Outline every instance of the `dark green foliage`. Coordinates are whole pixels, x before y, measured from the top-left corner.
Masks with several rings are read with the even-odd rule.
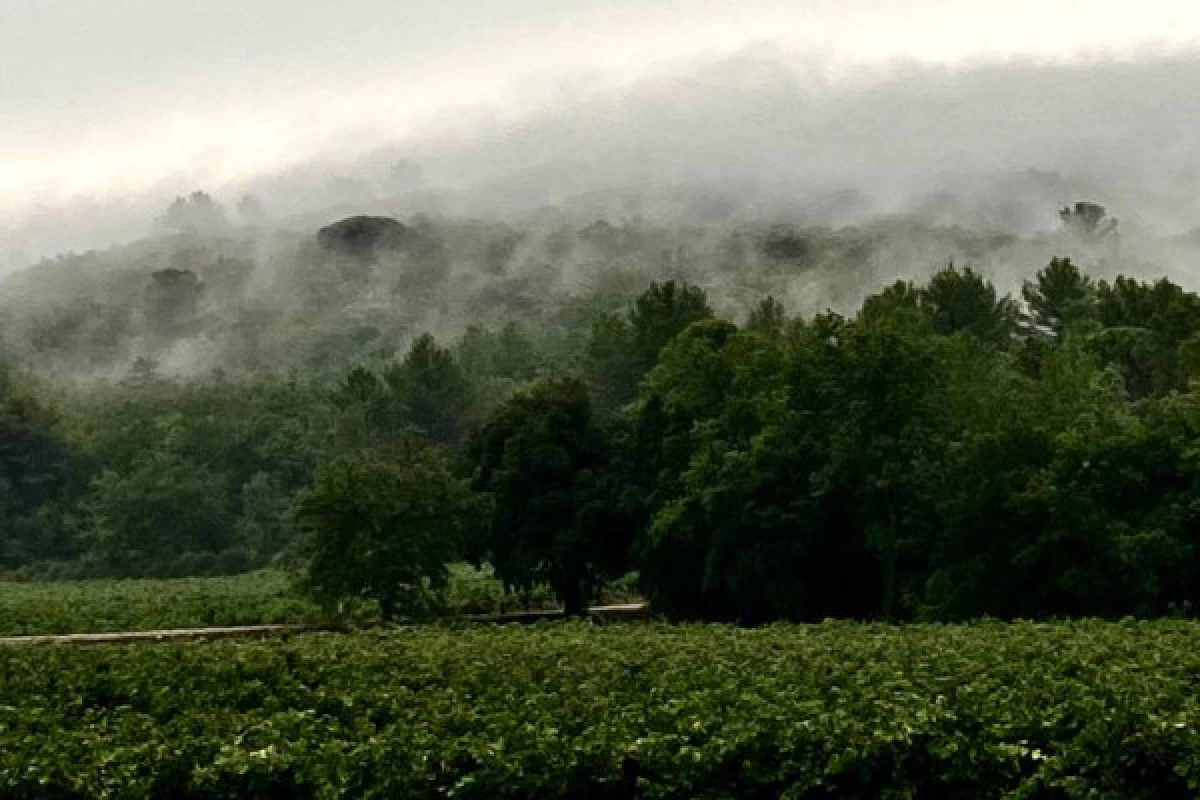
[[[474,389],[451,352],[439,346],[428,334],[416,338],[403,360],[386,367],[378,374],[365,367],[356,367],[347,374],[333,393],[332,400],[339,413],[339,433],[344,449],[373,449],[382,450],[405,445],[413,432],[417,432],[433,443],[452,448],[461,443],[474,412]]]
[[[789,320],[782,304],[773,297],[768,296],[751,312],[746,324],[747,329],[759,332],[768,336],[780,336]]]
[[[126,569],[161,562],[185,552],[219,552],[231,543],[235,519],[228,504],[229,488],[221,476],[175,451],[168,449],[148,452],[138,457],[126,472],[104,471],[94,481],[83,507],[86,513],[89,545],[93,552],[115,567]]]
[[[645,385],[639,413],[661,419],[660,469],[648,504],[657,508],[639,550],[642,580],[655,602],[673,614],[750,620],[900,613],[901,579],[911,545],[905,539],[926,524],[922,482],[926,451],[936,445],[937,393],[943,378],[936,369],[935,349],[942,346],[917,308],[874,306],[872,314],[855,323],[828,316],[793,330],[787,343],[773,344],[718,322],[696,324],[669,346]]]
[[[29,335],[31,349],[39,357],[52,357],[69,353],[72,361],[78,360],[80,366],[101,363],[110,363],[120,355],[134,324],[134,308],[115,304],[103,304],[87,301],[75,306],[57,309],[38,318],[31,323]]]
[[[6,648],[0,652],[0,798],[138,797],[147,800],[328,797],[458,798],[818,798],[1185,798],[1197,794],[1200,632],[1191,622],[1087,623],[950,626],[779,625],[756,630],[717,626],[581,625],[445,629],[412,627],[383,633],[296,636],[285,642],[233,642],[90,648]]]
[[[726,322],[697,323],[668,346],[658,367],[649,375],[638,409],[638,432],[657,432],[658,447],[642,457],[658,467],[646,483],[642,502],[650,511],[650,525],[636,549],[642,582],[656,608],[675,616],[737,619],[748,622],[777,618],[818,619],[827,616],[864,615],[879,607],[878,566],[860,533],[852,530],[843,497],[825,487],[820,471],[828,464],[828,431],[804,411],[789,406],[786,355],[777,343],[738,332]]]
[[[626,498],[643,530],[634,549],[644,588],[659,609],[674,616],[743,620],[818,619],[824,616],[936,617],[1161,614],[1195,605],[1188,583],[1196,560],[1192,503],[1184,498],[1198,476],[1189,464],[1192,394],[1134,407],[1124,399],[1121,382],[1092,357],[1108,342],[1130,340],[1140,348],[1124,351],[1128,366],[1154,371],[1158,330],[1176,339],[1190,330],[1185,317],[1172,325],[1173,312],[1191,302],[1166,286],[1151,292],[1119,280],[1117,309],[1096,315],[1103,322],[1144,326],[1086,329],[1086,339],[1029,337],[1008,357],[1009,337],[974,335],[977,331],[1012,329],[991,288],[970,271],[947,271],[926,290],[902,282],[869,299],[853,321],[830,315],[790,328],[782,340],[749,336],[720,321],[694,326],[667,347],[643,386],[624,445]],[[1055,262],[1039,279],[1036,297],[1048,299],[1043,329],[1050,333],[1061,315],[1072,319],[1058,330],[1088,321],[1086,282],[1067,262]],[[1126,370],[1124,384],[1144,394],[1166,389]]]
[[[1195,332],[1200,314],[1200,298],[1165,278],[1153,283],[1139,281],[1119,276],[1112,284],[1101,280],[1097,293],[1097,312],[1101,323],[1108,328],[1134,327],[1149,330],[1175,341],[1181,341]]]
[[[26,506],[34,506],[48,498],[61,480],[66,454],[61,443],[56,441],[57,421],[54,411],[40,399],[35,388],[6,365],[0,363],[0,483],[6,495]]]
[[[792,373],[792,380],[824,384],[818,395],[808,394],[809,412],[827,417],[830,459],[824,474],[827,491],[840,493],[854,510],[850,530],[859,532],[877,562],[883,584],[879,588],[882,615],[890,619],[902,614],[902,603],[913,588],[907,578],[914,566],[911,559],[922,550],[921,534],[930,526],[929,496],[930,472],[939,457],[945,418],[943,397],[952,379],[945,365],[957,349],[973,347],[973,341],[946,341],[928,335],[927,323],[902,306],[887,313],[864,316],[840,330],[834,343],[818,348],[815,362],[800,361]]]
[[[515,325],[510,324],[495,332],[476,326],[470,326],[456,348],[456,359],[464,373],[477,379],[484,378],[507,380],[515,384],[533,379],[537,376],[539,355],[529,337]]]
[[[932,316],[935,328],[939,333],[950,334],[962,331],[999,346],[1004,345],[1015,331],[1019,310],[1009,297],[999,298],[993,285],[968,266],[960,271],[952,265],[933,276],[921,293],[921,304]]]
[[[1119,276],[1113,283],[1101,281],[1097,289],[1097,316],[1103,328],[1092,336],[1093,349],[1102,363],[1114,365],[1122,374],[1129,392],[1137,398],[1160,393],[1186,386],[1187,372],[1179,363],[1180,350],[1200,329],[1200,297],[1165,279],[1150,284]]]
[[[375,258],[380,251],[399,247],[413,236],[408,228],[397,220],[387,217],[355,216],[344,219],[320,229],[317,234],[317,242],[323,248],[331,252],[362,258]]]
[[[638,385],[645,371],[645,365],[635,348],[633,329],[625,315],[611,313],[597,315],[592,325],[585,358],[585,369],[592,395],[597,408],[603,411],[615,411],[632,400],[636,394]]]
[[[1148,613],[1144,597],[1124,583],[1133,565],[1124,562],[1122,536],[1133,532],[1122,519],[1131,496],[1109,482],[1123,469],[1132,481],[1138,469],[1117,452],[1131,445],[1136,422],[1119,403],[1120,393],[1079,346],[1067,346],[1048,351],[1039,362],[1037,380],[1010,373],[995,359],[980,358],[964,366],[968,380],[954,387],[947,413],[952,421],[953,438],[939,470],[941,528],[933,530],[931,571],[926,588],[927,613],[952,619],[988,614],[1006,617],[1042,617],[1050,615]]]
[[[57,505],[75,535],[75,554],[85,555],[89,573],[106,565],[114,574],[186,574],[189,554],[202,554],[214,564],[191,560],[197,575],[219,570],[215,560],[222,551],[239,551],[251,566],[264,563],[289,544],[283,515],[294,491],[310,481],[317,454],[334,450],[333,416],[323,393],[289,384],[178,386],[157,379],[91,395],[86,402],[79,402],[64,427],[73,444],[70,484]],[[220,556],[223,567],[233,567],[235,552]]]
[[[895,619],[1191,613],[1197,600],[1196,445],[1200,366],[1200,297],[1169,281],[1093,281],[1067,258],[1054,258],[1023,287],[1023,306],[1000,294],[982,271],[949,267],[924,285],[900,281],[863,300],[857,312],[791,318],[774,296],[853,309],[868,270],[887,263],[898,241],[981,264],[1019,239],[895,223],[840,230],[791,227],[670,230],[639,222],[534,227],[421,217],[406,220],[347,220],[313,236],[281,233],[269,247],[228,228],[220,236],[184,231],[106,254],[67,259],[10,279],[0,310],[6,353],[39,381],[6,381],[0,396],[0,567],[23,574],[134,575],[227,572],[300,559],[288,511],[298,491],[319,486],[321,470],[363,463],[402,486],[414,452],[437,453],[441,479],[468,474],[497,501],[488,533],[463,544],[513,588],[552,587],[577,612],[605,579],[633,569],[658,608],[672,616],[752,622],[842,616]],[[1064,218],[1083,237],[1055,236],[1078,257],[1095,258],[1107,224],[1101,211],[1084,204]],[[436,539],[418,537],[401,583],[411,586],[437,576],[449,557]],[[743,328],[714,316],[702,282],[724,309],[752,309]],[[443,518],[429,502],[429,524],[454,526],[462,516],[447,494]],[[456,337],[448,350],[423,331],[431,328]],[[39,294],[42,279],[65,288]]]
[[[264,563],[285,548],[291,538],[286,520],[290,498],[278,479],[268,472],[257,472],[241,486],[240,513],[237,522],[237,541],[255,556],[256,561]]]
[[[668,281],[662,284],[654,283],[639,296],[627,314],[600,314],[594,321],[586,355],[586,369],[593,396],[600,411],[607,412],[624,405],[633,399],[642,377],[654,366],[663,347],[693,322],[710,317],[712,313],[703,289]]]
[[[586,386],[577,380],[558,380],[539,383],[529,391],[516,394],[494,411],[469,444],[475,488],[491,494],[494,504],[489,530],[478,554],[493,563],[499,576],[509,585],[524,588],[543,581],[552,585],[570,614],[581,613],[604,577],[624,572],[624,546],[631,531],[623,530],[610,498],[615,496],[605,472],[610,460],[606,438],[593,419]]]
[[[430,441],[449,447],[456,447],[463,439],[472,411],[472,397],[471,386],[450,352],[438,346],[432,336],[426,334],[416,339],[403,361],[384,372],[383,379],[400,407],[405,420],[424,432]]]
[[[307,537],[305,548],[308,561],[305,583],[312,594],[330,608],[346,598],[363,597],[378,601],[383,620],[390,621],[398,614],[419,611],[428,588],[443,588],[448,576],[447,565],[459,557],[483,515],[482,504],[450,470],[446,460],[434,450],[417,450],[399,462],[381,461],[369,456],[341,458],[320,468],[313,486],[298,494],[293,515],[302,534]]]
[[[692,323],[711,316],[712,312],[704,291],[698,287],[668,281],[661,284],[653,283],[636,301],[629,315],[635,349],[647,369],[655,363],[662,348]]]
[[[384,453],[406,448],[421,433],[410,422],[407,415],[408,408],[387,383],[373,371],[364,367],[357,367],[350,371],[332,393],[332,403],[336,410],[335,422],[337,449],[342,452],[374,451]]]
[[[35,389],[6,365],[0,363],[0,566],[11,566],[40,558],[53,558],[71,555],[72,544],[64,539],[64,521],[58,504],[69,484],[72,454],[60,431],[54,412],[40,400]]]
[[[1029,308],[1032,321],[1043,328],[1060,335],[1066,331],[1094,318],[1096,314],[1096,297],[1093,282],[1074,265],[1069,258],[1053,258],[1049,265],[1038,272],[1034,282],[1026,282],[1022,290],[1022,295]]]

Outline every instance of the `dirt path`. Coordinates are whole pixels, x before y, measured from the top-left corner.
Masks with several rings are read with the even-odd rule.
[[[561,609],[540,611],[525,611],[488,615],[470,616],[465,619],[473,622],[499,624],[497,623],[519,623],[558,619],[564,617]],[[634,619],[649,616],[649,605],[645,602],[625,604],[600,606],[594,606],[589,609],[589,615],[602,619]]]
[[[0,646],[97,645],[132,643],[158,643],[175,641],[210,640],[237,638],[265,638],[320,631],[330,629],[320,626],[297,624],[262,625],[93,633],[12,636],[0,637]],[[562,610],[549,610],[466,617],[466,621],[490,624],[526,623],[563,618]],[[603,620],[635,619],[649,616],[648,603],[637,603],[591,607],[589,614]]]
[[[322,630],[319,626],[291,624],[265,625],[116,632],[16,636],[0,637],[0,646],[41,645],[69,644],[74,645],[180,641],[187,640],[210,640],[230,638],[261,638]]]

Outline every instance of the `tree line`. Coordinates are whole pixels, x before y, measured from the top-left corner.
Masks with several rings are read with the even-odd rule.
[[[795,317],[771,297],[737,322],[715,315],[704,290],[676,281],[655,282],[623,310],[595,315],[568,359],[529,329],[476,327],[449,344],[422,335],[394,363],[354,367],[333,385],[294,378],[176,383],[147,370],[107,389],[72,395],[11,368],[0,375],[0,566],[24,575],[181,574],[240,570],[281,560],[302,566],[309,590],[332,604],[345,597],[372,597],[386,618],[409,613],[438,591],[453,561],[489,562],[513,590],[549,583],[570,612],[580,612],[607,580],[636,571],[642,590],[658,610],[677,618],[761,621],[834,617],[938,619],[1189,613],[1200,585],[1200,447],[1200,297],[1169,281],[1093,280],[1067,259],[1053,259],[1012,299],[971,268],[947,267],[922,285],[899,281],[865,300],[856,313]]]

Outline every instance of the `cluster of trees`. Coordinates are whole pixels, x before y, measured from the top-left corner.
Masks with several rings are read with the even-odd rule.
[[[655,607],[676,617],[752,621],[837,616],[956,619],[980,615],[1157,614],[1187,611],[1200,597],[1200,507],[1193,499],[1200,471],[1200,297],[1169,281],[1094,280],[1066,259],[1054,259],[1010,298],[971,268],[947,267],[922,283],[898,282],[865,299],[854,313],[795,316],[770,296],[740,315],[718,313],[705,289],[666,277],[635,293],[620,258],[643,258],[657,241],[639,229],[594,225],[520,256],[529,240],[499,227],[454,239],[435,223],[361,216],[323,228],[293,265],[301,291],[296,310],[316,327],[338,315],[325,344],[298,343],[305,357],[288,371],[244,368],[272,352],[280,312],[252,307],[224,317],[257,266],[240,256],[188,249],[189,259],[127,278],[125,307],[103,304],[18,324],[5,312],[8,368],[0,372],[0,569],[35,574],[189,574],[237,571],[287,558],[306,565],[309,589],[331,603],[352,595],[373,596],[387,617],[427,604],[454,560],[487,561],[513,590],[550,584],[570,611],[581,611],[605,581],[634,571]],[[88,361],[108,334],[132,327],[178,359],[182,343],[234,330],[239,355],[224,369],[180,377],[148,355],[99,385],[67,381],[37,353],[63,352]],[[775,227],[754,243],[736,234],[710,244],[757,277],[793,274],[866,257],[855,240]],[[451,340],[415,334],[395,309],[441,302],[438,285],[466,253],[497,280],[464,293],[479,317]],[[537,257],[578,258],[581,245],[605,260],[609,280],[556,303],[552,312],[521,312],[539,296]],[[168,213],[183,247],[215,210],[211,199],[191,196]],[[1069,229],[1100,239],[1112,236],[1101,210],[1086,204],[1063,212]],[[409,341],[399,354],[379,342]]]
[[[59,575],[175,575],[242,571],[277,556],[291,538],[285,515],[291,493],[307,483],[322,434],[317,391],[283,383],[236,388],[218,385],[180,386],[157,382],[150,375],[143,382],[132,382],[83,398],[65,397],[45,386],[7,390],[6,404],[15,409],[5,415],[0,436],[13,454],[6,462],[0,485],[6,505],[19,509],[5,514],[0,529],[0,569]],[[13,403],[18,391],[39,399],[37,405]]]
[[[366,576],[388,547],[433,554],[425,577],[436,584],[449,557],[486,558],[512,587],[550,583],[569,610],[580,611],[603,581],[633,568],[656,608],[675,617],[751,621],[839,616],[942,619],[1184,613],[1200,600],[1200,449],[1200,388],[1193,388],[1200,342],[1200,298],[1169,282],[1092,281],[1068,260],[1055,259],[1024,287],[1020,304],[970,269],[946,268],[924,286],[900,282],[867,299],[857,314],[791,318],[769,297],[741,326],[714,316],[695,287],[655,284],[624,314],[597,317],[578,376],[554,377],[516,392],[481,419],[457,454],[460,474],[428,445],[372,467],[356,479],[339,463],[302,502],[325,564],[344,566],[347,551],[363,554],[350,573]],[[365,486],[380,487],[357,521],[322,519],[320,510],[362,503]],[[407,568],[419,563],[411,554],[397,560]],[[421,585],[410,573],[399,585]]]
[[[417,446],[452,454],[461,451],[468,431],[490,402],[539,368],[533,346],[519,330],[470,328],[453,350],[440,347],[430,336],[417,337],[403,357],[379,369],[353,368],[337,384],[266,377],[255,381],[234,381],[219,375],[204,381],[184,382],[163,378],[151,363],[142,362],[119,384],[80,391],[62,388],[10,367],[0,374],[0,570],[53,575],[175,575],[241,571],[288,555],[297,545],[292,507],[298,491],[311,486],[319,467],[364,454],[392,461]]]
[[[155,225],[155,236],[104,251],[65,255],[0,279],[0,337],[7,357],[56,382],[106,382],[129,373],[139,358],[156,363],[162,375],[200,381],[218,369],[237,381],[296,375],[304,380],[332,382],[352,363],[380,367],[404,354],[396,349],[426,331],[449,341],[471,324],[497,330],[514,323],[532,334],[544,356],[562,364],[575,358],[594,315],[625,309],[651,281],[687,282],[706,288],[725,315],[740,316],[766,294],[852,308],[883,271],[925,270],[947,257],[976,264],[1044,261],[1060,245],[1084,252],[1088,245],[1069,223],[1053,241],[1026,241],[994,233],[925,225],[913,220],[881,220],[851,228],[746,223],[670,223],[635,219],[607,222],[555,212],[510,223],[425,216],[354,216],[317,227],[310,221],[292,221],[293,230],[241,205],[230,209],[201,191],[173,201]]]

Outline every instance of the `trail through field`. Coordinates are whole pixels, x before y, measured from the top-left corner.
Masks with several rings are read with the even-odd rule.
[[[10,636],[0,638],[0,646],[95,645],[225,639],[234,638],[263,638],[333,630],[327,626],[296,624],[257,625],[88,633]],[[562,610],[550,610],[464,617],[464,621],[487,624],[528,623],[563,618]],[[649,608],[647,602],[591,607],[588,615],[601,619],[634,619],[648,616]]]
[[[324,630],[321,626],[290,624],[261,625],[113,632],[103,633],[86,633],[0,637],[0,646],[115,644],[145,642],[162,642],[188,640],[205,640],[235,638],[262,638],[295,633],[310,632]]]

